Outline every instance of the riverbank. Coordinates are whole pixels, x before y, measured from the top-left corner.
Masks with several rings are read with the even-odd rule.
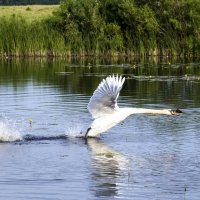
[[[28,21],[30,22],[33,21],[38,20],[42,20],[45,18],[52,16],[52,13],[60,6],[58,5],[27,5],[25,6],[0,6],[0,17],[9,18],[13,16],[18,16],[22,17]]]
[[[197,12],[199,7],[194,4],[197,0],[178,2],[167,2],[159,1],[159,5],[148,1],[141,2],[137,1],[134,3],[131,1],[113,1],[115,2],[87,0],[89,1],[80,0],[78,1],[62,1],[61,5],[43,6],[16,6],[0,7],[0,46],[0,57],[7,57],[82,57],[147,57],[151,56],[172,57],[199,57],[200,47],[199,31],[200,29],[199,22],[200,16]]]

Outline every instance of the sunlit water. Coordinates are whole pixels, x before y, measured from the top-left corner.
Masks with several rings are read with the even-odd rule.
[[[39,199],[43,200],[80,199],[134,199],[143,200],[150,199],[175,200],[186,199],[198,200],[200,196],[200,68],[199,63],[177,64],[165,64],[159,65],[144,63],[120,63],[107,65],[94,63],[76,64],[69,64],[65,61],[20,61],[2,61],[0,65],[0,173],[0,199]],[[88,127],[92,119],[86,108],[90,97],[102,78],[114,73],[122,74],[127,78],[119,99],[119,106],[127,106],[147,108],[182,108],[183,114],[176,116],[168,116],[142,115],[132,116],[97,139],[90,139],[86,141],[82,138],[77,138],[82,130]]]

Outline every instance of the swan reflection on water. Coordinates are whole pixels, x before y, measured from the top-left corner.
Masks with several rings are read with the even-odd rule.
[[[127,177],[128,160],[125,156],[109,147],[96,138],[87,138],[87,143],[90,149],[91,149],[93,161],[92,163],[93,167],[92,174],[92,179],[95,184],[91,186],[91,190],[94,192],[96,197],[114,197],[118,195],[119,194],[119,190],[120,180],[124,179],[124,177]]]

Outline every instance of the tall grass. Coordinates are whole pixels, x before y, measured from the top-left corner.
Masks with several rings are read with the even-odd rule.
[[[59,32],[53,29],[42,21],[28,22],[23,18],[14,15],[6,19],[5,17],[0,18],[0,52],[1,56],[55,56],[59,53],[61,55],[66,53],[65,49],[66,49],[64,38]]]
[[[158,0],[153,1],[143,0],[62,0],[59,9],[53,15],[47,18],[38,20],[29,20],[19,16],[14,15],[0,18],[0,54],[4,56],[67,56],[78,55],[83,57],[88,56],[143,56],[155,55],[171,57],[175,55],[188,57],[193,56],[199,56],[200,48],[200,5],[197,0],[183,1]]]

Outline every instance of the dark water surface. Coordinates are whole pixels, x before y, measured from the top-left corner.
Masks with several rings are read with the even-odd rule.
[[[184,199],[199,200],[200,194],[200,63],[174,63],[164,62],[158,65],[152,62],[111,62],[106,64],[89,62],[70,64],[66,61],[43,61],[39,60],[9,61],[0,61],[0,174],[0,199],[39,199],[43,200],[86,199],[90,200],[113,199],[134,199],[143,200],[150,199],[179,200]],[[92,119],[86,108],[90,97],[101,80],[109,74],[121,74],[127,78],[119,98],[119,106],[128,106],[146,108],[180,108],[184,113],[178,116],[135,115],[130,117],[125,121],[107,132],[98,139],[90,139],[86,142],[83,138],[75,138],[82,129],[88,126]]]

